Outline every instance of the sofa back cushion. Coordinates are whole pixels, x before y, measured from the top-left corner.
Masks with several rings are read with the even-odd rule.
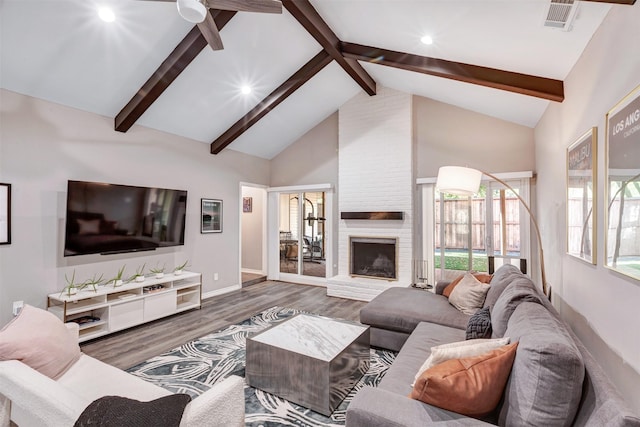
[[[491,287],[486,296],[483,308],[488,307],[491,309],[501,294],[512,281],[516,278],[524,276],[518,268],[510,264],[505,264],[498,269],[492,276],[491,283]]]
[[[514,341],[519,341],[517,352],[505,391],[503,402],[499,414],[499,425],[508,425],[570,426],[573,421],[581,399],[585,369],[581,354],[570,334],[560,320],[554,316],[541,304],[529,302],[521,302],[515,309],[508,322],[507,335]]]
[[[490,314],[492,330],[492,337],[497,338],[505,336],[509,320],[516,307],[523,302],[527,301],[541,304],[544,297],[539,293],[532,282],[525,276],[521,274],[519,277],[514,277],[512,281],[500,295],[493,306],[490,310]]]
[[[596,427],[604,426],[611,427],[640,427],[640,415],[633,412],[620,395],[602,369],[580,341],[574,338],[577,346],[581,352],[585,366],[585,375],[581,401],[573,425]]]

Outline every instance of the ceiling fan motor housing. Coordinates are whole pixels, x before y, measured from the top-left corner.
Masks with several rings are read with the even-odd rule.
[[[200,1],[196,0],[176,0],[177,8],[180,15],[186,20],[193,23],[200,23],[204,21],[207,13],[207,9]]]

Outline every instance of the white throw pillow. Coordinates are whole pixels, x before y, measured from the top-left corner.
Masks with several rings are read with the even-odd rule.
[[[466,314],[472,315],[480,308],[482,308],[487,293],[491,285],[482,283],[475,278],[473,274],[467,273],[453,290],[449,297],[449,302],[456,308]]]
[[[457,359],[478,356],[487,352],[494,350],[510,343],[510,337],[505,337],[497,339],[474,339],[444,344],[432,347],[430,355],[423,364],[415,376],[414,383],[421,376],[424,371],[436,365],[451,359]]]

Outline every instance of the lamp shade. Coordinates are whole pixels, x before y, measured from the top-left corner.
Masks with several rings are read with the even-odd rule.
[[[439,168],[439,170],[436,185],[438,191],[451,194],[466,196],[472,195],[478,192],[482,176],[482,172],[475,169],[463,167],[451,166],[445,166]]]
[[[176,0],[177,8],[179,13],[183,18],[189,22],[194,23],[200,23],[204,21],[207,13],[207,9],[200,1],[196,0]]]

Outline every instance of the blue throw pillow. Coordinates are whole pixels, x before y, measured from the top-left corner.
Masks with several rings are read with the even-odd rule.
[[[490,311],[489,307],[486,307],[479,310],[470,317],[466,329],[466,339],[491,338],[492,330]]]

